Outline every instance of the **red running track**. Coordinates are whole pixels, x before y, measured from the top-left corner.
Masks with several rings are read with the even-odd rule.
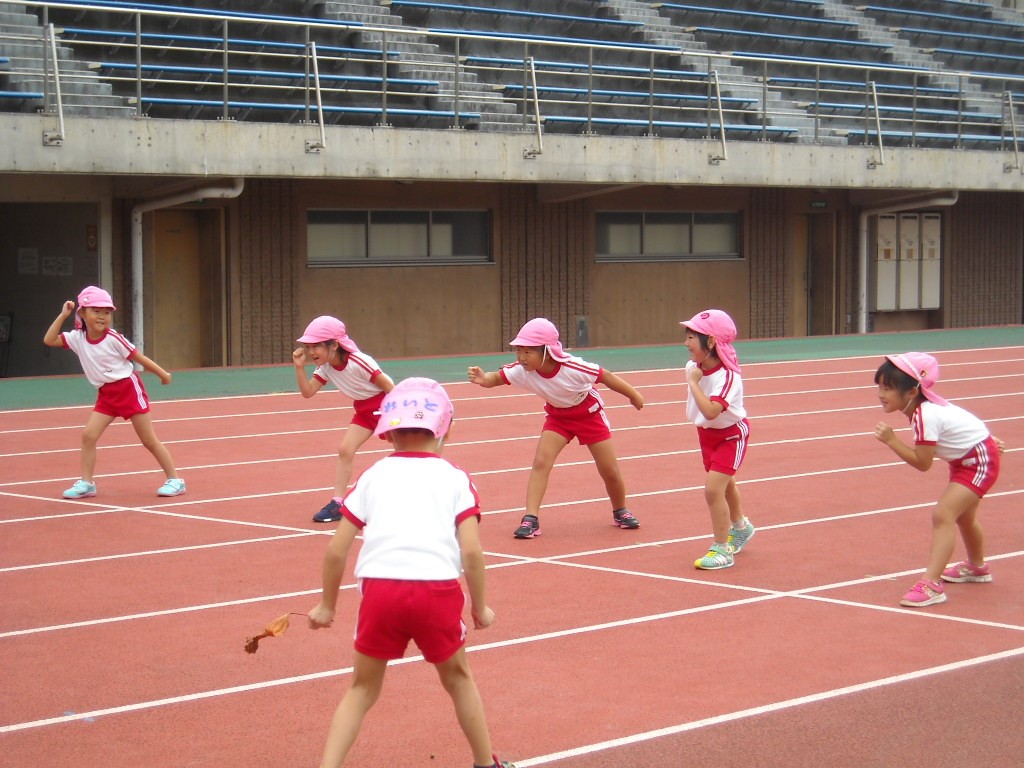
[[[664,768],[703,764],[722,766],[934,766],[981,760],[987,767],[1018,766],[1024,744],[1017,705],[1024,699],[1024,460],[1024,347],[941,353],[944,395],[984,418],[1007,446],[1002,477],[981,508],[994,582],[949,586],[947,603],[923,610],[900,609],[898,600],[924,567],[930,534],[930,509],[946,481],[944,466],[922,474],[901,463],[870,434],[881,415],[872,379],[877,357],[745,365],[752,448],[739,476],[744,506],[759,532],[732,569],[708,574],[691,566],[710,540],[702,472],[679,369],[624,373],[648,400],[642,413],[607,392],[616,445],[640,530],[613,528],[603,489],[586,450],[572,444],[551,476],[539,539],[513,540],[542,413],[540,399],[516,390],[449,385],[457,411],[448,457],[472,473],[482,496],[490,600],[499,617],[494,627],[469,634],[470,660],[483,695],[496,748],[518,764]],[[307,611],[317,600],[320,564],[330,531],[309,521],[327,497],[337,443],[350,414],[344,397],[328,391],[313,400],[287,395],[157,403],[156,428],[188,480],[189,494],[169,501],[155,497],[160,473],[127,424],[108,429],[98,456],[99,497],[77,503],[59,497],[77,476],[79,436],[88,408],[0,412],[0,647],[4,694],[0,701],[0,745],[6,766],[316,766],[331,714],[348,681],[356,597],[349,576],[334,629],[311,633],[298,616],[285,636],[264,641],[254,657],[243,652],[244,639],[284,611]],[[413,649],[394,667],[349,759],[352,766],[469,766],[471,758],[433,671]],[[357,472],[385,452],[375,440],[357,457]]]

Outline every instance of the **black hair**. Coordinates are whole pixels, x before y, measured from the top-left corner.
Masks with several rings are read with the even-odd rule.
[[[886,359],[876,372],[874,379],[875,384],[880,384],[889,389],[895,389],[900,392],[904,393],[920,386],[918,381],[895,365],[890,360]]]

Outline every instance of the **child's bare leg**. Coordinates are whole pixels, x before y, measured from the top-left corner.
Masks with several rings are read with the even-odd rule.
[[[92,411],[83,430],[81,445],[81,478],[88,482],[93,483],[98,441],[107,427],[112,423],[115,417]]]
[[[613,510],[618,510],[626,507],[626,495],[625,484],[620,471],[615,451],[611,439],[607,439],[587,446],[593,457],[598,471],[604,483]]]
[[[329,730],[321,763],[321,768],[337,768],[342,765],[359,732],[363,718],[379,697],[386,669],[386,660],[370,657],[356,651],[354,657],[352,682],[335,711]]]
[[[339,497],[344,496],[353,472],[354,458],[357,451],[372,435],[372,431],[355,424],[349,424],[339,450],[336,468],[334,495]]]
[[[727,501],[727,488],[733,480],[731,476],[712,470],[708,472],[705,487],[705,499],[710,513],[715,543],[723,546],[727,544],[730,525],[730,507]]]
[[[460,648],[454,655],[444,662],[435,665],[443,686],[452,699],[459,724],[469,743],[473,754],[474,763],[479,766],[491,765],[493,761],[493,752],[482,701],[468,665],[464,648]]]
[[[985,560],[984,537],[983,531],[977,519],[977,513],[980,507],[981,498],[977,498],[974,506],[958,518],[957,523],[966,551],[968,561],[977,566],[984,565]]]
[[[149,413],[140,413],[131,417],[131,422],[142,444],[156,459],[163,470],[167,478],[179,478],[170,453],[157,437],[153,426],[151,417]]]
[[[744,520],[744,516],[742,512],[741,499],[737,484],[734,477],[730,477],[725,490],[725,500],[728,506],[730,523],[737,524]]]
[[[548,483],[549,476],[558,455],[568,442],[564,437],[555,432],[543,430],[539,439],[528,482],[526,506],[526,514],[539,515],[539,511]]]
[[[949,562],[954,550],[958,520],[964,515],[977,508],[980,499],[969,489],[958,483],[949,483],[933,511],[932,520],[933,526],[931,550],[925,577],[933,581],[938,581],[943,571]]]

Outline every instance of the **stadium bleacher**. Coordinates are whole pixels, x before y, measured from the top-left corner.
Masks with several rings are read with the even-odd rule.
[[[1016,117],[1024,84],[1002,82],[1001,76],[1024,77],[1024,23],[997,14],[989,3],[942,0],[867,5],[809,0],[758,0],[636,3],[636,14],[597,0],[562,0],[539,7],[510,0],[392,0],[339,4],[317,0],[229,2],[134,3],[123,0],[65,0],[46,7],[45,20],[55,25],[62,65],[81,79],[103,84],[119,101],[150,117],[291,121],[307,119],[317,110],[313,79],[318,70],[324,121],[364,125],[375,121],[410,127],[485,127],[484,109],[514,109],[524,125],[538,121],[549,131],[644,132],[687,138],[722,132],[734,139],[800,141],[831,136],[850,143],[872,139],[864,120],[878,119],[884,137],[896,141],[983,145],[1006,135],[1005,91],[1014,94]],[[11,56],[16,35],[0,30],[0,110],[39,109],[46,93],[40,73],[42,54]],[[470,104],[459,103],[458,81],[478,83],[485,96]],[[673,37],[666,39],[640,10],[668,23]],[[414,56],[398,29],[431,53]],[[29,6],[37,15],[36,30],[42,30],[42,6]],[[317,62],[310,62],[311,42],[316,44]]]

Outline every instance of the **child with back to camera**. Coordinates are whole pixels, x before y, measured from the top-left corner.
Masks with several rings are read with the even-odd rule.
[[[347,333],[345,324],[339,319],[329,316],[320,316],[312,321],[298,341],[303,346],[295,349],[292,356],[299,390],[304,398],[312,398],[326,383],[331,382],[344,394],[353,399],[354,413],[338,451],[333,497],[313,518],[314,522],[329,523],[341,520],[340,505],[353,471],[354,457],[359,448],[372,436],[378,422],[378,409],[384,397],[394,386],[393,381],[381,371],[375,360],[361,351]],[[305,363],[307,355],[317,366],[311,379],[305,379]]]
[[[88,381],[98,389],[96,402],[82,433],[81,462],[81,478],[62,493],[65,499],[80,499],[95,496],[97,491],[94,475],[98,441],[108,426],[118,417],[130,421],[143,446],[153,455],[165,473],[166,480],[156,493],[160,496],[171,497],[186,493],[185,481],[179,477],[169,451],[157,437],[152,423],[149,400],[141,377],[135,372],[134,363],[158,376],[164,385],[171,383],[171,374],[142,353],[125,337],[112,328],[113,313],[116,309],[108,292],[95,286],[88,286],[78,295],[78,310],[74,301],[66,300],[61,311],[44,335],[43,343],[51,347],[63,347],[77,353]],[[75,313],[74,330],[61,333],[62,324]]]
[[[626,492],[611,439],[610,425],[600,396],[594,387],[599,383],[626,397],[637,410],[643,409],[644,400],[641,394],[621,378],[597,365],[564,353],[557,328],[547,319],[535,318],[524,325],[510,345],[516,348],[517,361],[506,365],[496,372],[485,372],[476,365],[468,368],[469,381],[485,388],[513,384],[539,395],[545,400],[546,417],[538,443],[527,486],[526,513],[514,534],[515,538],[525,539],[540,535],[539,512],[550,474],[558,455],[574,437],[589,450],[606,488],[612,507],[613,523],[623,529],[639,528],[639,521],[626,507]]]
[[[732,343],[737,335],[734,320],[723,310],[711,309],[699,313],[689,320],[680,323],[686,330],[685,344],[692,358],[686,364],[685,373],[689,394],[686,408],[688,417],[697,428],[706,476],[705,499],[710,512],[713,531],[713,542],[705,555],[694,562],[696,568],[709,571],[734,566],[734,556],[743,549],[755,533],[755,528],[743,514],[735,475],[744,460],[748,445],[749,427],[743,402],[743,386],[740,366]]]
[[[402,658],[411,639],[420,649],[425,659],[436,666],[442,685],[453,702],[459,724],[471,747],[475,768],[515,768],[494,756],[480,693],[469,668],[464,645],[468,629],[462,619],[465,598],[458,579],[464,571],[473,621],[477,630],[490,626],[496,617],[486,601],[484,557],[479,534],[479,494],[467,473],[440,456],[454,413],[446,391],[432,379],[412,378],[403,380],[384,398],[375,434],[386,436],[395,451],[366,470],[345,496],[341,508],[343,518],[330,542],[323,564],[323,591],[320,603],[309,612],[309,626],[314,629],[332,625],[339,588],[354,539],[361,532],[364,540],[354,569],[362,597],[358,611],[352,681],[332,719],[321,763],[322,768],[340,767],[358,734],[363,718],[379,697],[388,660]]]
[[[977,517],[981,500],[998,479],[1003,445],[976,416],[938,396],[932,388],[939,378],[939,367],[934,357],[922,352],[887,355],[874,377],[883,413],[901,412],[910,422],[913,434],[913,445],[907,445],[896,436],[891,426],[882,421],[876,425],[874,435],[906,463],[922,472],[931,468],[935,457],[949,462],[949,481],[932,514],[932,543],[925,575],[901,598],[901,606],[922,607],[944,602],[947,598],[943,582],[989,582],[993,578],[985,561],[983,532]],[[954,551],[957,527],[965,546],[967,560],[953,564],[948,563]]]

